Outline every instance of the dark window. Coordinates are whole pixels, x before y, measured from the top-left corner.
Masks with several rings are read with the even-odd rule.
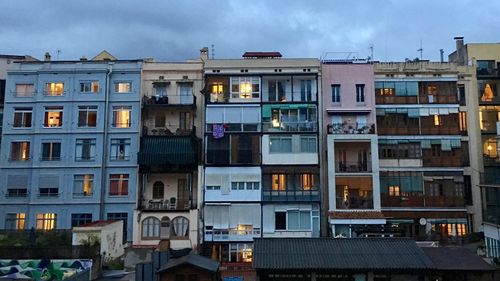
[[[7,191],[7,197],[26,197],[27,195],[27,189],[25,188],[8,188]]]
[[[465,106],[466,104],[465,90],[465,86],[462,84],[458,84],[457,87],[458,96],[460,105]]]
[[[175,277],[175,281],[185,281],[185,275],[176,274]]]
[[[275,212],[275,229],[278,230],[286,230],[286,212]]]
[[[332,86],[331,84],[332,98],[332,102],[335,103],[340,103],[341,97],[340,98],[341,91],[340,93],[341,87],[341,85],[339,84],[333,84]]]
[[[364,91],[365,85],[363,84],[356,84],[356,102],[360,103],[364,103],[365,101],[365,95]]]
[[[160,181],[158,181],[153,184],[153,199],[163,199],[164,197],[164,184]]]
[[[464,197],[466,205],[472,205],[472,199],[471,176],[467,175],[464,175]]]
[[[258,164],[260,159],[260,142],[258,136],[244,135],[233,136],[231,138],[231,164]]]
[[[126,242],[127,240],[127,229],[128,213],[124,212],[126,213],[108,213],[107,215],[107,219],[110,220],[122,220],[123,222],[123,241]]]
[[[42,197],[51,197],[58,196],[58,188],[39,188],[39,196]]]
[[[218,139],[214,139],[211,135],[207,137],[207,164],[229,165],[229,157],[230,153],[229,146],[229,136],[227,135],[222,138]]]
[[[47,161],[55,161],[60,160],[61,156],[61,143],[51,142],[49,143],[42,143],[42,160]]]
[[[72,227],[76,227],[92,222],[92,214],[90,213],[79,213],[77,214],[72,214],[71,217],[71,225]]]
[[[196,274],[190,274],[188,277],[188,281],[198,281],[198,275]]]
[[[2,80],[4,79],[0,80],[0,100],[1,104],[3,104],[5,99],[5,92],[6,80]]]

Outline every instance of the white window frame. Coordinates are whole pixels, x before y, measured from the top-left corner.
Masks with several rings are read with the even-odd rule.
[[[99,85],[99,81],[95,80],[93,81],[80,81],[79,83],[80,89],[79,87],[79,92],[83,94],[95,94],[99,93],[100,89]],[[97,88],[94,92],[94,87],[98,87]]]
[[[33,109],[31,108],[14,108],[14,116],[12,126],[15,129],[19,129],[32,128],[33,124]],[[16,126],[15,119],[16,121],[16,115],[17,115],[20,114],[21,116],[21,126]],[[30,126],[25,126],[26,123],[28,119],[27,114],[29,114],[30,115],[29,120]]]

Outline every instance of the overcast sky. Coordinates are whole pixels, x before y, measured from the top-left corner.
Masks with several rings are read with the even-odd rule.
[[[330,57],[346,57],[345,52],[351,52],[362,59],[370,55],[369,46],[373,45],[374,59],[384,61],[397,61],[421,56],[417,51],[422,41],[424,59],[439,60],[439,49],[444,49],[445,57],[455,48],[454,36],[464,36],[466,42],[500,42],[500,1],[496,0],[325,0],[254,0],[250,1],[198,0],[83,0],[0,0],[0,54],[29,54],[41,59],[47,50],[52,54],[53,59],[77,59],[82,56],[92,57],[104,48],[120,59],[129,59],[153,57],[157,60],[181,60],[198,57],[200,47],[214,45],[216,58],[240,58],[244,51],[279,51],[286,57],[322,57],[327,52],[333,52]]]

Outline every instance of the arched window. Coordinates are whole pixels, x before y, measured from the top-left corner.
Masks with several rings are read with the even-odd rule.
[[[188,230],[189,222],[187,218],[183,217],[177,217],[172,220],[172,221],[174,236],[183,237],[187,237],[188,235]]]
[[[145,219],[144,219],[142,223],[142,238],[159,239],[160,231],[160,220],[154,217],[149,217]]]
[[[153,199],[163,199],[164,197],[164,184],[160,181],[156,181],[153,185]]]

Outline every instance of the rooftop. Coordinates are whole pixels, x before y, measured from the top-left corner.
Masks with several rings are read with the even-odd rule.
[[[219,262],[203,256],[193,254],[189,254],[178,258],[173,258],[168,261],[162,268],[158,270],[158,273],[167,272],[179,266],[187,264],[191,265],[210,272],[217,272],[219,268],[220,263]]]

